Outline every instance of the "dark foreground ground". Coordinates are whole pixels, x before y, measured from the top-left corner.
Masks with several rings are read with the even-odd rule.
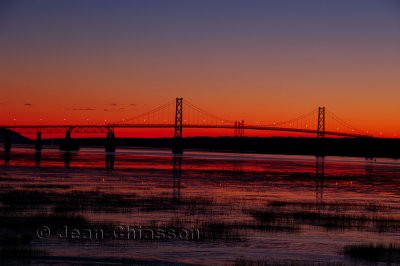
[[[11,160],[2,162],[3,149],[0,149],[0,265],[214,265],[254,266],[279,265],[291,266],[320,265],[400,265],[400,163],[380,158],[376,162],[362,158],[352,159],[340,157],[323,159],[310,156],[257,155],[223,154],[204,152],[186,152],[185,156],[175,156],[168,150],[134,149],[121,149],[115,154],[104,154],[104,148],[82,149],[78,152],[68,153],[46,148],[40,154],[39,164],[33,148],[15,146],[11,149]],[[156,234],[159,229],[179,232],[168,237]],[[138,227],[146,230],[140,236]],[[186,235],[183,231],[199,233]]]

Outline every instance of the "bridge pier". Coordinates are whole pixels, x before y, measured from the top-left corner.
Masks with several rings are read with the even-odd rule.
[[[183,145],[182,132],[183,112],[183,98],[176,98],[176,109],[175,118],[174,137],[172,151],[175,154],[182,154],[183,152]]]
[[[115,152],[116,148],[115,138],[115,134],[113,130],[109,129],[106,136],[105,148],[105,152]]]
[[[316,141],[316,151],[315,155],[319,157],[322,157],[326,155],[326,147],[324,138],[318,138]]]
[[[60,150],[70,151],[71,149],[71,131],[72,130],[68,129],[67,128],[65,138],[63,143],[61,144],[60,145]]]
[[[43,150],[42,149],[42,142],[41,133],[39,130],[36,134],[35,149],[37,151]]]
[[[67,129],[66,132],[65,138],[63,143],[60,144],[60,148],[58,149],[66,151],[79,150],[79,145],[75,143],[72,142],[71,135],[71,129]]]

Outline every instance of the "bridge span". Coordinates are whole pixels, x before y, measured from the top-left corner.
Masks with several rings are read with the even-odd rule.
[[[106,151],[115,151],[115,130],[121,128],[170,128],[174,130],[174,143],[172,149],[174,153],[183,153],[183,143],[182,141],[184,128],[200,129],[233,129],[234,137],[244,137],[244,130],[289,132],[313,134],[319,139],[323,140],[325,136],[346,137],[372,137],[348,124],[333,114],[327,111],[325,107],[320,107],[306,114],[290,120],[265,125],[258,122],[255,124],[247,124],[242,120],[232,121],[218,117],[200,108],[189,102],[184,102],[182,98],[176,98],[176,100],[163,105],[150,111],[137,116],[112,123],[97,125],[81,125],[77,124],[73,125],[62,124],[58,125],[0,125],[1,128],[16,132],[23,135],[36,135],[36,140],[35,149],[40,150],[42,147],[42,134],[49,134],[60,133],[65,134],[65,140],[64,144],[61,148],[65,150],[73,149],[71,142],[71,134],[78,134],[97,133],[106,135]],[[4,148],[7,150],[11,149],[11,139],[7,134],[4,138]],[[175,110],[168,110],[173,106]],[[327,121],[328,115],[330,119]]]

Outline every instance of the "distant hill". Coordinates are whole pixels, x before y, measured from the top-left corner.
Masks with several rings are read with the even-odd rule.
[[[188,137],[183,139],[184,149],[192,149],[210,151],[225,151],[276,154],[330,155],[343,156],[374,157],[379,157],[400,158],[400,139],[370,138],[325,138],[322,144],[317,138],[293,137],[245,137],[241,138],[227,137]],[[116,138],[116,148],[129,147],[160,148],[172,149],[173,138]],[[35,144],[33,141],[15,132],[0,127],[0,142],[4,142],[4,137],[7,133],[11,135],[11,140],[13,144]],[[105,146],[105,138],[72,138],[72,143],[77,146]],[[43,145],[63,145],[64,139],[43,139]]]
[[[0,142],[4,143],[4,138],[6,134],[10,134],[12,143],[25,144],[29,144],[33,143],[33,141],[15,132],[4,128],[0,128]]]

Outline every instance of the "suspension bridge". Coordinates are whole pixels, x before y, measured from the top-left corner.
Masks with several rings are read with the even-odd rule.
[[[243,120],[232,121],[212,114],[188,101],[181,98],[177,98],[156,108],[142,114],[111,123],[99,125],[7,125],[0,125],[1,128],[16,132],[22,135],[32,136],[36,135],[35,148],[38,150],[42,149],[42,135],[60,133],[65,134],[64,144],[62,149],[67,150],[71,149],[71,134],[105,134],[106,138],[106,151],[115,151],[115,130],[119,128],[172,128],[174,135],[173,153],[183,153],[183,147],[182,141],[184,128],[228,129],[232,129],[234,137],[244,137],[246,130],[290,132],[304,133],[314,135],[319,139],[323,139],[327,136],[346,137],[371,137],[371,136],[347,123],[335,115],[324,107],[319,107],[305,114],[292,119],[276,123],[267,124],[255,123],[247,123]],[[4,137],[4,149],[11,149],[11,140],[9,134]]]

